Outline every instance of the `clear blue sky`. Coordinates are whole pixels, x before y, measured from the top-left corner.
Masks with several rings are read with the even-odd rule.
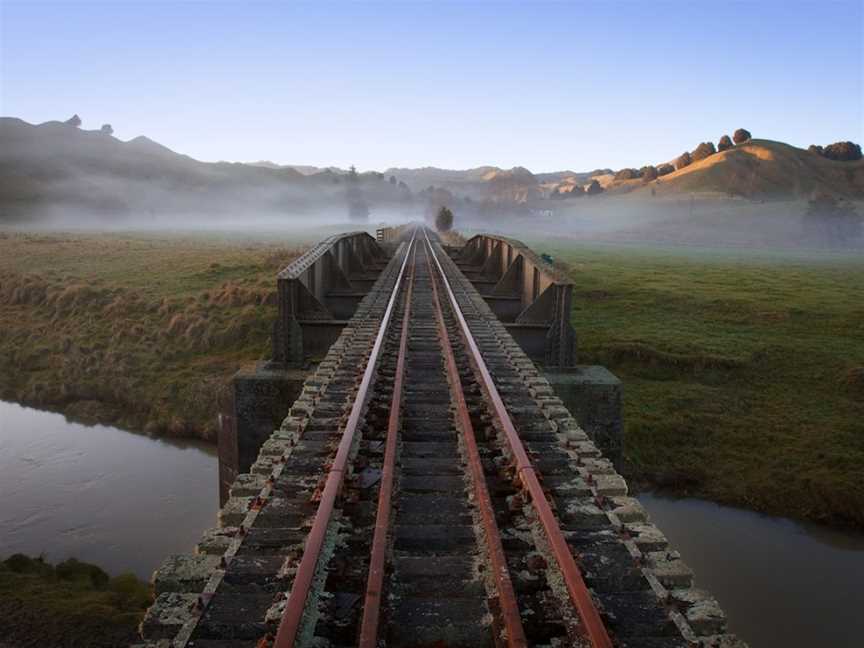
[[[72,2],[0,1],[0,113],[38,122],[80,114],[87,129],[111,122],[121,140],[143,134],[178,151],[203,160],[255,160],[375,168],[428,165],[463,168],[484,164],[523,165],[535,171],[634,166],[665,160],[743,125],[758,136],[800,145],[864,139],[862,84],[862,0],[807,2],[649,1],[577,3],[408,3]]]

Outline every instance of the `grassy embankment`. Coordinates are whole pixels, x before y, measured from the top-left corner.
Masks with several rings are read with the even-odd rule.
[[[151,588],[131,574],[124,574],[112,578],[96,566],[71,559],[53,566],[43,561],[18,554],[0,562],[0,641],[21,648],[50,646],[60,648],[78,646],[113,648],[126,645],[137,639],[137,625],[152,599]]]
[[[864,528],[864,483],[860,469],[864,463],[864,259],[826,254],[806,259],[785,254],[772,256],[741,252],[648,250],[622,247],[570,246],[547,242],[536,246],[567,262],[575,285],[573,322],[579,339],[580,362],[605,364],[624,381],[626,452],[631,477],[683,494],[690,494],[766,512]]]
[[[275,317],[275,273],[301,252],[297,242],[281,244],[188,236],[0,233],[0,398],[60,411],[79,421],[109,423],[157,434],[214,438],[217,401],[229,378],[244,363],[268,356],[272,322]]]

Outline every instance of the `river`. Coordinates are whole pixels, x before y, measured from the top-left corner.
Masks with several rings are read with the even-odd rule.
[[[45,554],[52,562],[72,557],[97,564],[112,575],[129,570],[146,580],[167,554],[190,552],[206,528],[215,526],[218,507],[217,461],[212,445],[155,439],[102,425],[86,426],[69,422],[64,416],[0,401],[0,558],[16,552],[32,555]]]
[[[709,590],[718,600],[728,616],[733,630],[754,648],[858,648],[864,644],[864,535],[839,531],[719,505],[696,499],[671,499],[644,492],[637,497],[694,573],[696,586]]]
[[[45,555],[53,561],[72,556],[101,566],[112,574],[130,570],[146,579],[166,555],[191,551],[204,529],[215,525],[217,509],[217,462],[212,446],[155,439],[105,426],[85,426],[69,422],[62,416],[0,401],[0,558],[14,552]],[[835,648],[860,647],[864,631],[861,588],[864,581],[864,535],[831,530],[693,499],[671,499],[644,492],[638,498],[696,574],[696,585],[712,591],[728,614],[733,629],[754,648],[831,646]]]

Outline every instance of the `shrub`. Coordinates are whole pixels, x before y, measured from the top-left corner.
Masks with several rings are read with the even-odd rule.
[[[733,148],[734,144],[729,136],[724,134],[718,142],[717,149],[719,151],[724,151]]]
[[[644,182],[649,182],[655,180],[658,176],[658,169],[652,165],[643,166],[640,170],[640,176]]]
[[[862,159],[862,153],[860,145],[854,143],[850,141],[842,141],[826,146],[823,151],[823,156],[831,160],[842,161],[854,161]]]
[[[698,161],[706,158],[717,152],[712,142],[701,142],[692,153],[691,156],[692,161]]]
[[[673,165],[668,163],[664,163],[657,167],[657,172],[658,176],[662,176],[666,175],[675,171],[675,167]]]
[[[675,167],[677,171],[688,166],[692,163],[691,156],[689,152],[685,152],[675,160]]]
[[[74,558],[71,558],[56,565],[55,571],[58,578],[67,581],[78,582],[94,589],[102,589],[109,583],[109,576],[101,569],[97,566],[92,564],[81,562]]]
[[[626,168],[617,172],[614,177],[615,181],[622,180],[630,180],[635,179],[639,177],[639,173],[636,169],[630,168]]]
[[[585,193],[589,195],[596,195],[601,193],[605,190],[603,188],[595,178],[590,183],[585,190]]]
[[[445,206],[442,206],[437,213],[435,222],[437,230],[441,232],[449,231],[452,227],[454,218],[452,211]]]
[[[752,138],[751,133],[745,129],[739,128],[734,132],[733,136],[733,140],[736,145],[746,142]]]

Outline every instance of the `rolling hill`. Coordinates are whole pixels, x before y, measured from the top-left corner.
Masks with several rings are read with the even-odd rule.
[[[754,198],[803,198],[821,192],[848,198],[864,198],[864,160],[840,162],[828,159],[814,153],[781,142],[757,139],[746,142],[726,151],[719,152],[651,182],[645,183],[641,179],[611,182],[606,188],[609,193],[635,192],[646,193],[654,189],[656,195],[671,195],[683,193],[713,193]]]
[[[653,180],[618,180],[610,168],[584,172],[563,171],[535,174],[523,167],[504,169],[488,165],[465,170],[451,170],[432,167],[387,169],[384,173],[368,172],[352,177],[340,169],[278,164],[266,161],[251,163],[201,162],[141,136],[124,143],[106,132],[85,130],[58,121],[36,125],[14,118],[0,118],[0,223],[32,220],[76,212],[104,221],[118,220],[130,215],[157,222],[188,215],[200,220],[256,214],[280,218],[312,214],[326,208],[333,216],[345,215],[347,182],[357,182],[376,218],[374,207],[393,208],[404,215],[407,205],[458,204],[465,217],[493,218],[507,210],[524,215],[532,208],[552,209],[548,198],[597,200],[598,196],[584,196],[583,190],[595,179],[604,190],[600,196],[630,195],[634,198],[699,194],[753,199],[802,199],[819,192],[852,199],[864,198],[864,161],[840,162],[776,141],[754,139]]]
[[[67,123],[51,122],[34,125],[19,119],[0,117],[0,223],[27,221],[77,212],[110,222],[133,214],[146,225],[148,220],[170,222],[176,216],[203,218],[226,216],[242,217],[246,214],[267,214],[278,217],[297,215],[323,208],[330,208],[345,213],[345,184],[327,170],[308,176],[291,167],[270,167],[227,162],[207,163],[175,152],[145,137],[139,137],[125,142],[103,132],[83,130]],[[358,179],[369,201],[379,204],[398,203],[404,200],[404,192],[375,176],[365,174]]]

